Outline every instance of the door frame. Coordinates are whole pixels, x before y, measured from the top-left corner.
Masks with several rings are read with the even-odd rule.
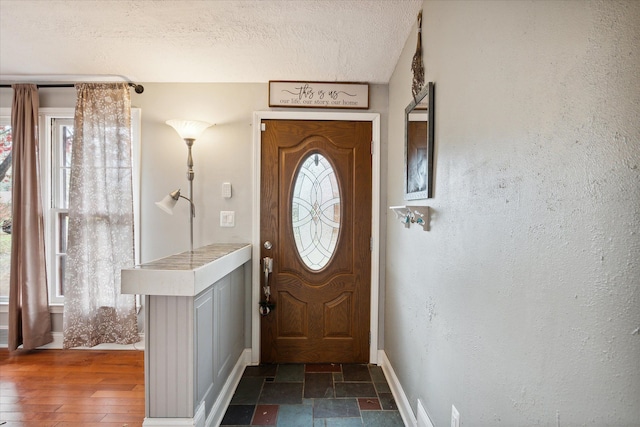
[[[261,283],[260,264],[260,236],[261,140],[261,120],[325,120],[348,121],[361,121],[372,122],[372,217],[371,278],[369,363],[378,364],[379,294],[380,226],[380,113],[372,113],[328,112],[270,111],[256,111],[253,115],[253,186],[252,239],[252,284],[250,312],[251,316],[251,364],[256,365],[260,363],[260,316],[258,309],[260,298]]]

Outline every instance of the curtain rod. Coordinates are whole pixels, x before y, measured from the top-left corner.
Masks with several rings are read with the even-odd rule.
[[[51,87],[58,88],[73,87],[76,85],[72,84],[37,84],[37,88],[44,87]],[[136,93],[140,94],[144,92],[144,87],[141,85],[131,82],[126,83],[130,86],[134,88]],[[12,86],[13,85],[7,84],[2,84],[1,83],[0,88],[11,88]]]

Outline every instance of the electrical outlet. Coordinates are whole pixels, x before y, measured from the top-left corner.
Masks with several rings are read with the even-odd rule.
[[[458,411],[454,405],[452,405],[451,418],[451,427],[460,427],[460,416]]]

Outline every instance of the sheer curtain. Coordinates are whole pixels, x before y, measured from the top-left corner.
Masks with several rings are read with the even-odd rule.
[[[64,348],[83,346],[91,347],[102,343],[130,344],[139,341],[134,296],[120,294],[121,268],[134,266],[134,245],[131,146],[131,110],[129,89],[125,83],[112,84],[76,84],[77,92],[69,199],[69,229],[65,286],[65,302],[63,326],[64,337],[63,344]]]
[[[43,211],[39,178],[38,138],[37,134],[39,102],[37,86],[28,84],[13,85],[14,93],[11,115],[13,144],[12,153],[13,185],[12,212],[12,238],[9,301],[9,316],[8,347],[10,351],[16,350],[22,344],[24,349],[32,349],[46,344],[52,341],[45,262]]]

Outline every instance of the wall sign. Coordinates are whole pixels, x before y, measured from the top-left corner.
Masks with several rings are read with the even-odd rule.
[[[302,81],[269,81],[269,107],[310,108],[332,108],[369,109],[369,87],[367,83],[324,82]]]

